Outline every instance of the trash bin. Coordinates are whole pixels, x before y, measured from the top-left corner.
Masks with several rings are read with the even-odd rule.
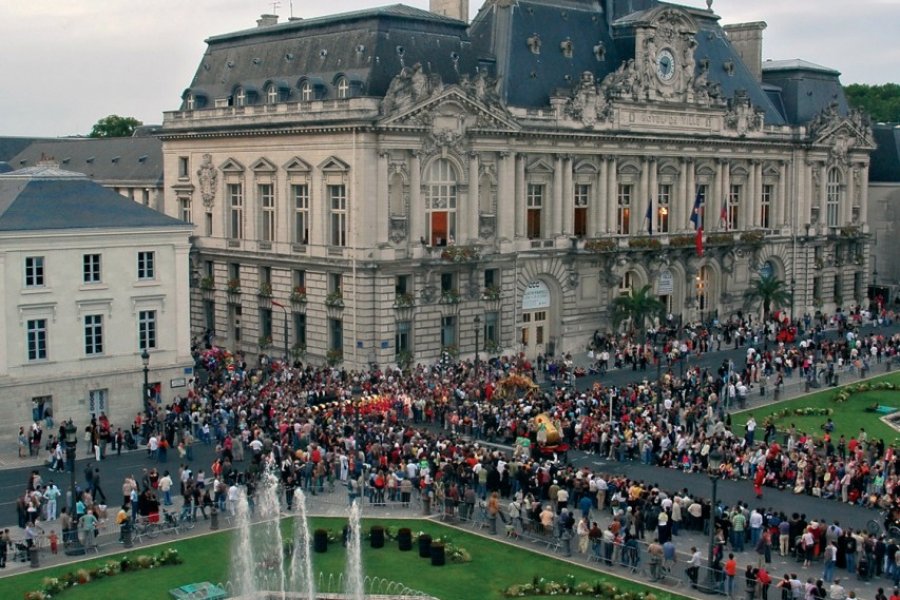
[[[39,567],[39,556],[37,547],[31,547],[29,550],[30,567],[35,568]]]
[[[218,511],[214,506],[210,511],[210,530],[218,530],[219,528],[218,515]]]
[[[398,532],[398,546],[400,551],[412,551],[412,531],[408,528],[401,528]]]
[[[418,537],[419,553],[420,558],[429,558],[431,555],[431,549],[432,535],[424,534]]]
[[[327,552],[328,546],[328,532],[324,529],[317,529],[314,531],[313,548],[315,553],[323,553]]]
[[[121,530],[123,545],[126,548],[133,548],[133,528],[130,521],[125,521],[122,526],[122,532]]]
[[[833,376],[832,381],[832,386],[836,388],[839,384],[839,376],[836,372]]]
[[[432,543],[430,547],[430,557],[432,566],[444,566],[446,561],[445,554],[445,546],[441,543]]]
[[[370,543],[371,547],[376,549],[384,547],[385,541],[385,532],[383,527],[375,525],[370,530]]]

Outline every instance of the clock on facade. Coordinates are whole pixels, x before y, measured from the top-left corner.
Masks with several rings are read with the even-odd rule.
[[[667,49],[662,49],[657,53],[656,60],[656,69],[657,75],[662,81],[667,82],[673,78],[675,74],[675,58],[671,51]]]

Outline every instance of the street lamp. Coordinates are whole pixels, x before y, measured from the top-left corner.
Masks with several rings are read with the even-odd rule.
[[[479,349],[480,335],[481,319],[480,315],[476,314],[474,318],[475,332],[475,366],[477,369],[479,362]]]
[[[791,321],[795,320],[795,291],[796,281],[792,276],[790,283],[791,299]]]
[[[77,499],[76,494],[76,485],[75,464],[77,445],[77,429],[72,420],[70,418],[64,427],[67,461],[70,473],[70,489],[69,494],[71,498],[70,515],[73,520],[73,529],[75,528],[74,521],[77,515],[76,510]],[[70,530],[69,532],[64,532],[64,544],[66,554],[76,555],[84,553],[80,546],[78,539],[77,532],[73,535]]]
[[[144,410],[149,414],[149,380],[148,382],[150,355],[148,349],[145,347],[140,355],[143,367],[143,394],[142,392]]]
[[[712,484],[712,492],[710,508],[709,525],[709,540],[707,574],[707,580],[705,586],[700,589],[707,593],[716,593],[718,587],[717,574],[717,570],[713,568],[716,530],[717,485],[720,475],[719,469],[722,461],[722,456],[716,443],[711,449],[708,456],[707,467],[707,472]]]

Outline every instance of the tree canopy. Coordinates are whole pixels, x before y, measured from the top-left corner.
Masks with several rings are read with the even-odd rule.
[[[764,314],[764,319],[768,320],[772,308],[786,307],[791,304],[792,295],[788,289],[785,282],[776,278],[773,274],[766,276],[761,276],[751,284],[751,286],[746,292],[747,301],[754,302],[759,301],[762,303]]]
[[[612,320],[614,328],[618,329],[619,325],[628,319],[631,323],[631,329],[642,332],[647,320],[662,312],[664,308],[663,303],[653,294],[651,285],[646,285],[638,290],[632,290],[631,294],[615,297],[612,302]]]
[[[95,123],[88,137],[93,138],[128,137],[132,136],[136,128],[144,124],[142,122],[132,117],[124,117],[117,115],[110,115],[101,119]]]
[[[900,85],[893,83],[881,85],[852,84],[844,88],[849,104],[866,112],[875,122],[900,122]]]

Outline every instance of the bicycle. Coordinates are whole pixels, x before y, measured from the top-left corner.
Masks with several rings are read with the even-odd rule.
[[[880,512],[883,523],[875,519],[870,519],[866,525],[866,530],[870,535],[877,536],[884,532],[889,539],[896,540],[900,540],[900,525],[897,520],[893,519],[892,515],[890,510],[885,510]]]
[[[150,515],[146,516],[140,516],[134,520],[133,531],[134,539],[140,542],[142,538],[146,536],[151,539],[155,539],[161,531],[159,523],[158,515]]]

